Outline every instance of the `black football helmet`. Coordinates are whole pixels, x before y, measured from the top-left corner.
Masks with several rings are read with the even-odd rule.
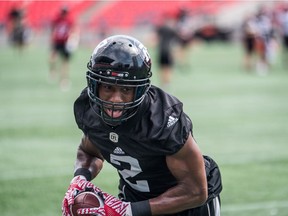
[[[94,109],[97,115],[99,115],[104,121],[106,123],[112,126],[116,126],[120,124],[135,115],[137,108],[143,100],[150,86],[150,77],[152,76],[151,67],[151,59],[145,46],[139,41],[132,37],[124,35],[116,35],[107,38],[100,42],[93,52],[87,66],[88,70],[87,73],[88,93],[91,105]],[[99,86],[101,83],[110,84],[125,87],[134,87],[134,98],[131,102],[125,103],[114,103],[100,99],[99,96]],[[113,110],[119,110],[119,106],[123,112],[121,116],[117,118],[114,118],[106,114],[105,107]]]

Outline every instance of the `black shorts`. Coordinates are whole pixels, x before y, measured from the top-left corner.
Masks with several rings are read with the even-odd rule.
[[[283,37],[283,46],[285,50],[288,50],[288,35],[284,36]]]
[[[247,54],[251,54],[254,53],[256,48],[255,47],[255,39],[252,37],[247,37],[245,38],[244,39],[244,43],[243,41],[244,45],[245,51]]]
[[[162,66],[172,66],[173,64],[173,60],[172,55],[167,52],[163,52],[159,54],[159,65]]]
[[[71,55],[71,54],[66,48],[66,43],[54,43],[53,46],[53,50],[59,54],[63,59],[68,60],[70,59]]]

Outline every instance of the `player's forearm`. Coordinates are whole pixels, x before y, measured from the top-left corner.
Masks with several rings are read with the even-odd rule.
[[[75,163],[75,174],[81,175],[81,174],[85,176],[87,180],[91,180],[95,178],[102,168],[103,164],[103,163],[102,159],[100,159],[91,155],[90,155],[79,148],[77,153],[77,157]],[[90,174],[87,172],[88,170],[90,173]]]
[[[204,204],[207,198],[207,188],[200,188],[192,190],[189,188],[178,185],[172,188],[161,195],[155,198],[149,200],[152,214],[153,215],[171,214],[183,211],[187,209],[194,208],[200,206]]]

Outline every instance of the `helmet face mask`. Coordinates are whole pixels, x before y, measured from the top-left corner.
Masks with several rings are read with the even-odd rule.
[[[150,77],[152,76],[151,67],[151,60],[145,47],[138,41],[132,37],[121,35],[117,35],[108,38],[101,42],[95,49],[87,66],[88,70],[86,75],[88,86],[88,94],[90,99],[90,103],[96,114],[100,116],[106,124],[113,126],[116,126],[120,124],[135,115],[138,107],[144,99],[145,96],[150,86]],[[116,102],[110,101],[106,101],[99,96],[99,86],[104,85],[116,86],[120,88],[132,88],[134,93],[133,99],[130,101]]]

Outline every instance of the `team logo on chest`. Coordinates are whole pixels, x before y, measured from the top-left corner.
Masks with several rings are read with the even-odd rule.
[[[118,143],[118,136],[119,138],[118,134],[114,133],[115,132],[110,132],[109,137],[110,140],[115,143]]]

